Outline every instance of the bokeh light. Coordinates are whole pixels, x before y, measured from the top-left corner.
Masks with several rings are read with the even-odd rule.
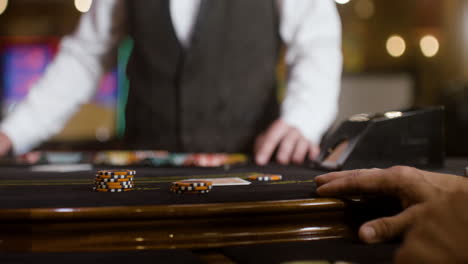
[[[405,53],[406,49],[406,43],[404,39],[401,36],[397,35],[393,35],[388,38],[388,39],[386,43],[387,52],[393,57],[398,58],[396,57],[400,57]]]
[[[335,0],[336,3],[341,4],[346,4],[350,2],[350,0]]]
[[[372,17],[374,15],[375,11],[375,6],[373,1],[371,0],[359,0],[355,3],[354,8],[356,13],[359,18],[364,19],[368,19]]]
[[[76,0],[74,1],[76,9],[81,12],[84,13],[88,12],[91,7],[93,0]]]
[[[7,8],[8,4],[8,0],[0,0],[0,15],[5,12],[5,11]]]
[[[111,139],[112,133],[109,128],[105,127],[100,127],[96,129],[95,133],[96,139],[100,142],[105,142]]]
[[[438,52],[440,47],[439,42],[437,38],[431,35],[427,35],[420,39],[420,47],[422,52],[424,56],[430,58],[436,56]]]
[[[390,119],[397,118],[403,116],[403,113],[399,111],[389,111],[391,112],[387,112],[383,115],[386,117]]]

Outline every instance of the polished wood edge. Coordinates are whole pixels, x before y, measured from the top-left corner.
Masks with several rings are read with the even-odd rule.
[[[193,253],[197,255],[203,263],[210,264],[236,264],[236,262],[228,257],[218,250],[210,249],[206,250],[198,250],[194,252]]]
[[[141,206],[92,207],[58,208],[40,208],[18,209],[0,209],[0,221],[15,221],[19,220],[28,221],[64,221],[68,220],[72,221],[79,220],[136,219],[150,219],[171,218],[194,217],[212,217],[232,215],[252,215],[282,213],[298,213],[340,210],[346,208],[346,202],[338,199],[326,198],[313,198],[310,199],[249,202],[223,203],[195,204],[167,205]]]
[[[353,237],[353,230],[346,222],[345,212],[341,210],[314,212],[256,215],[242,215],[221,217],[142,220],[135,220],[59,222],[21,222],[5,223],[2,228],[6,231],[0,234],[0,252],[92,252],[173,249],[205,249],[264,243],[315,240],[349,237]]]

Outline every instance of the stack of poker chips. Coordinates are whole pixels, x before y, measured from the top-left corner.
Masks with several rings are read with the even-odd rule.
[[[255,181],[278,181],[282,180],[282,175],[276,174],[252,174],[247,177],[248,180]]]
[[[173,183],[171,188],[170,190],[175,193],[180,194],[205,194],[211,191],[213,186],[212,182],[210,181],[198,180],[186,180],[184,181],[178,181]]]
[[[136,171],[132,170],[128,170],[102,170],[98,171],[96,175],[95,184],[93,190],[100,192],[122,192],[129,191],[133,190],[134,186],[134,176],[136,175]]]

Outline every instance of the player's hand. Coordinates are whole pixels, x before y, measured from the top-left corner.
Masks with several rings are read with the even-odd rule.
[[[403,233],[412,223],[416,217],[420,214],[427,202],[442,195],[468,189],[468,180],[459,176],[435,173],[424,171],[409,167],[401,166],[397,166],[387,169],[371,169],[336,172],[323,175],[316,177],[317,193],[322,196],[344,196],[369,194],[386,195],[394,196],[399,198],[403,207],[405,210],[396,216],[386,217],[374,220],[363,224],[360,228],[359,235],[362,240],[368,243],[372,243],[381,242],[395,237]]]
[[[277,149],[277,161],[281,164],[286,165],[292,162],[298,164],[302,164],[306,158],[313,160],[318,155],[319,151],[318,146],[312,143],[296,128],[287,124],[287,123],[281,120],[277,120],[263,133],[257,137],[255,145],[255,160],[258,165],[264,165],[270,161],[275,150]]]
[[[466,227],[468,226],[468,193],[457,192],[457,193],[445,195],[427,204],[408,232],[402,246],[396,253],[395,263],[399,264],[408,263],[468,263],[468,252],[466,248],[468,244],[468,231]]]
[[[0,157],[5,156],[12,148],[12,142],[10,139],[5,133],[1,132],[0,133]]]

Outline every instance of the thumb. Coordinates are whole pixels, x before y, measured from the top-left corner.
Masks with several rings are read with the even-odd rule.
[[[421,210],[421,205],[415,205],[404,210],[404,211],[397,215],[389,217],[385,217],[370,221],[363,224],[360,228],[359,232],[359,236],[361,240],[367,243],[377,243],[386,241],[394,238],[406,231],[413,221],[417,216]]]

